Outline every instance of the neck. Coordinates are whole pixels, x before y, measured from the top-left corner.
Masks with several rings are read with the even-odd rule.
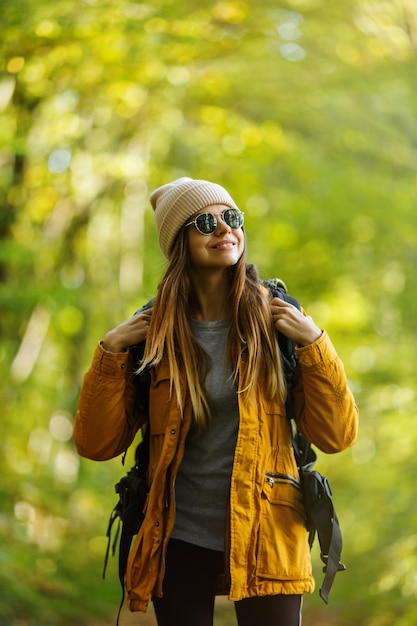
[[[203,281],[201,276],[196,280],[192,280],[194,294],[192,312],[192,317],[198,321],[219,321],[225,319],[230,316],[231,309],[230,302],[230,279],[228,274],[222,273],[222,275],[211,275]]]

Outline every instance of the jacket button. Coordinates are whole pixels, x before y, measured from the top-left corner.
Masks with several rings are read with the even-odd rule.
[[[156,528],[157,527],[159,527],[159,525],[160,525],[158,521],[155,523]]]
[[[172,429],[171,432],[172,435],[175,435],[176,434],[176,430],[174,429]]]

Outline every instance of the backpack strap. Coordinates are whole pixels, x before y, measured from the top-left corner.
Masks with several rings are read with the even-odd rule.
[[[304,498],[307,516],[307,524],[317,531],[320,547],[320,556],[324,565],[323,570],[325,574],[322,586],[319,591],[320,596],[327,605],[330,590],[337,572],[346,570],[346,566],[340,561],[342,549],[342,536],[338,518],[333,504],[332,493],[328,480],[317,471],[303,469],[303,486]]]
[[[311,469],[317,460],[317,456],[310,444],[301,434],[298,429],[294,420],[293,401],[293,390],[295,371],[298,361],[298,357],[295,350],[295,342],[278,330],[278,341],[281,352],[287,388],[286,407],[287,416],[290,421],[291,427],[292,442],[299,468],[303,467],[307,467]],[[301,311],[301,306],[298,300],[288,294],[286,285],[280,278],[266,280],[261,282],[269,291],[273,297],[277,297],[291,304]]]
[[[110,549],[114,555],[119,537],[119,549],[118,570],[120,583],[122,591],[122,596],[117,616],[116,626],[118,626],[121,611],[124,603],[125,593],[125,576],[128,558],[132,542],[133,536],[138,533],[144,518],[144,509],[148,493],[146,475],[149,462],[149,427],[147,423],[142,427],[142,441],[136,446],[135,457],[135,464],[115,486],[115,490],[120,498],[111,513],[108,524],[107,533],[108,542],[105,556],[102,576],[104,580]],[[112,543],[111,539],[112,528],[117,519],[117,526],[116,533]]]
[[[132,542],[133,536],[137,534],[144,519],[144,515],[143,511],[147,497],[148,491],[146,480],[146,474],[149,462],[149,427],[146,425],[142,430],[142,440],[136,448],[135,455],[135,466],[119,482],[115,487],[116,493],[119,493],[118,514],[122,523],[119,546],[119,578],[122,590],[122,596],[117,618],[116,626],[118,626],[121,611],[124,603],[125,593],[125,577],[128,558]]]
[[[285,284],[280,278],[273,278],[275,279],[260,280],[261,284],[268,290],[273,297],[277,297],[295,306],[299,310],[301,310],[301,306],[298,301],[287,293],[287,289]],[[285,360],[289,361],[289,365],[294,371],[298,360],[294,347],[295,348],[294,342],[278,330],[278,341],[281,352]]]
[[[135,450],[135,464],[115,486],[115,490],[120,498],[111,513],[107,530],[107,536],[108,542],[104,560],[104,564],[102,576],[104,580],[110,551],[111,548],[113,557],[119,539],[119,548],[118,571],[122,594],[116,621],[116,626],[118,626],[125,597],[125,577],[128,559],[133,537],[139,530],[144,518],[143,512],[147,497],[148,489],[146,480],[149,461],[149,444],[150,430],[148,422],[149,412],[149,398],[150,374],[147,369],[135,375],[134,414],[134,418],[131,425],[132,430],[135,421],[140,414],[146,416],[147,420],[141,427],[142,438]],[[136,370],[141,365],[145,348],[145,340],[129,349],[132,354]],[[113,525],[117,520],[117,526],[115,536],[112,543],[111,537]],[[124,464],[127,452],[126,448],[122,458],[122,464]],[[148,303],[142,310],[150,307],[152,303]]]
[[[302,486],[306,517],[306,523],[309,534],[309,544],[311,549],[317,532],[320,546],[320,556],[324,566],[323,571],[325,575],[322,586],[319,592],[321,597],[327,604],[330,590],[337,572],[346,570],[345,565],[341,563],[342,541],[341,531],[337,515],[333,505],[332,492],[327,478],[312,469],[317,459],[317,455],[309,442],[300,434],[294,419],[292,399],[293,380],[298,360],[295,350],[294,342],[278,331],[278,340],[282,357],[287,387],[286,410],[290,425],[291,440],[299,472],[300,480]],[[277,297],[301,309],[299,302],[294,298],[288,295],[285,283],[279,279],[270,279],[261,282],[269,291],[273,297]]]

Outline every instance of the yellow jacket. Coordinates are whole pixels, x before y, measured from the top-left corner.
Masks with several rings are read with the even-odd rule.
[[[229,525],[226,533],[229,599],[233,601],[256,595],[299,594],[313,591],[314,587],[303,505],[285,408],[280,401],[267,401],[260,395],[253,404],[245,403],[239,393],[239,430],[231,479]],[[145,518],[129,555],[126,578],[128,604],[132,611],[145,611],[153,595],[160,596],[164,571],[164,556],[175,518],[175,477],[183,456],[185,440],[191,423],[191,405],[184,385],[185,407],[181,416],[174,393],[171,398],[168,364],[163,362],[151,372],[150,400],[150,459],[148,481],[150,486]],[[297,424],[303,435],[323,452],[330,453],[341,451],[355,442],[358,424],[358,411],[347,383],[343,366],[327,334],[323,332],[320,338],[311,345],[299,349],[294,392],[294,407]],[[134,390],[132,358],[129,353],[111,354],[98,345],[91,366],[85,377],[79,400],[74,430],[74,439],[80,455],[93,460],[105,460],[121,454],[131,442],[145,417],[133,420],[132,413]]]

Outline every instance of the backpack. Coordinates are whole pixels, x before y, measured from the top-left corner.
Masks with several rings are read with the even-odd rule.
[[[278,340],[282,358],[287,388],[286,413],[290,422],[291,438],[298,469],[303,496],[310,550],[317,534],[319,542],[321,559],[324,565],[323,570],[325,575],[319,594],[326,604],[336,573],[346,569],[345,565],[340,561],[342,549],[342,537],[338,519],[333,503],[329,481],[317,471],[312,469],[318,457],[310,443],[300,433],[293,417],[292,396],[293,379],[298,360],[293,341],[278,331]],[[118,626],[120,614],[124,602],[125,586],[124,580],[129,551],[133,537],[139,530],[144,517],[143,511],[148,491],[146,483],[146,475],[149,459],[149,429],[146,423],[141,429],[142,439],[135,450],[135,464],[114,487],[119,499],[111,513],[107,529],[108,543],[104,561],[103,576],[104,580],[110,549],[114,556],[119,535],[119,577],[122,590],[122,598],[116,622]],[[147,414],[150,378],[149,371],[137,375],[136,388],[137,393],[136,410]],[[301,310],[300,302],[288,295],[285,283],[278,278],[259,281],[272,295],[292,304]],[[131,348],[135,362],[139,366],[143,357],[145,342]],[[112,528],[117,519],[117,528],[115,538],[111,541]],[[124,465],[126,451],[121,461]]]

